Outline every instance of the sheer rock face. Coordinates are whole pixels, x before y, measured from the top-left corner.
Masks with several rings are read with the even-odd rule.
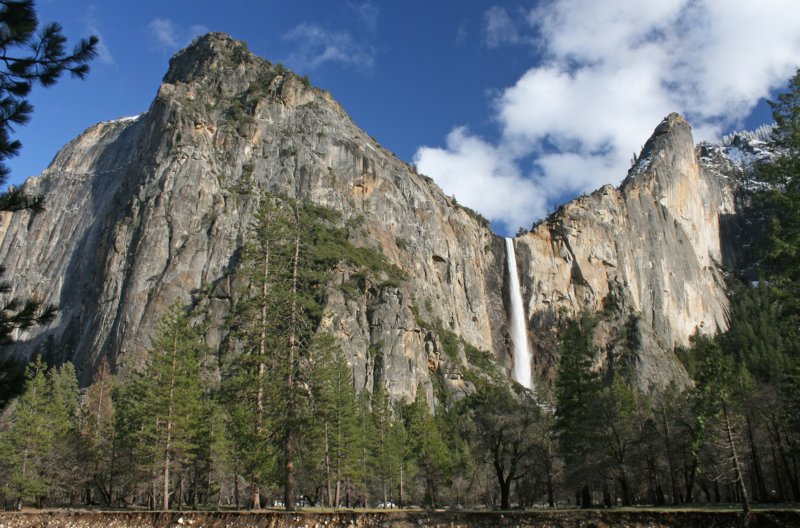
[[[689,125],[682,117],[672,113],[658,126],[620,188],[606,186],[592,194],[569,203],[517,241],[524,264],[523,293],[530,318],[531,340],[537,352],[539,376],[553,377],[554,364],[552,334],[562,317],[572,317],[584,310],[610,310],[628,319],[640,344],[634,358],[625,358],[635,365],[639,388],[643,390],[661,389],[674,380],[685,381],[683,368],[671,352],[675,346],[687,344],[689,336],[697,329],[713,333],[727,327],[727,304],[724,283],[718,267],[721,257],[719,215],[732,207],[734,190],[719,180],[709,177],[698,163]],[[596,339],[610,354],[599,362],[614,362],[613,330],[601,328]]]
[[[381,288],[371,284],[361,299],[347,299],[338,291],[331,294],[324,324],[339,338],[352,362],[357,384],[370,390],[378,368],[393,397],[413,397],[420,382],[431,392],[428,356],[438,354],[435,341],[417,325],[411,306],[428,322],[442,321],[445,327],[481,349],[503,351],[502,247],[492,232],[445,196],[428,178],[421,176],[358,129],[326,92],[306,86],[297,76],[253,56],[243,45],[223,35],[211,34],[175,56],[150,110],[138,118],[96,125],[64,148],[42,175],[27,182],[27,189],[47,195],[47,210],[35,218],[24,212],[5,218],[0,255],[19,292],[60,306],[58,320],[48,331],[28,337],[27,351],[52,334],[77,365],[85,384],[103,356],[108,355],[117,369],[138,368],[145,359],[148,345],[164,309],[176,302],[186,303],[201,287],[211,291],[203,300],[218,327],[209,330],[209,344],[216,345],[225,340],[224,320],[238,293],[233,276],[238,251],[246,239],[260,191],[277,192],[337,209],[354,228],[357,243],[379,249],[411,277],[401,288]],[[369,345],[385,359],[376,367]]]
[[[511,367],[504,292],[507,280],[503,243],[480,218],[459,207],[428,179],[381,147],[353,123],[328,93],[305,85],[297,76],[252,55],[244,45],[220,34],[210,34],[175,56],[150,109],[139,117],[95,125],[65,147],[41,176],[25,183],[28,190],[46,195],[46,211],[33,219],[27,211],[4,216],[0,234],[0,255],[17,292],[59,305],[58,319],[50,328],[20,337],[19,353],[28,353],[48,336],[55,337],[65,358],[74,360],[85,384],[104,355],[120,370],[140,367],[160,317],[168,306],[195,298],[207,308],[212,324],[206,339],[215,350],[225,341],[224,321],[238,294],[235,270],[238,252],[246,240],[260,191],[279,192],[336,209],[354,230],[354,243],[379,249],[410,278],[398,288],[368,283],[363,294],[354,298],[332,287],[322,324],[339,340],[350,360],[358,387],[369,390],[383,379],[393,399],[413,398],[420,383],[431,396],[433,375],[452,380],[458,368],[442,355],[438,336],[418,324],[438,322],[473,346],[492,352],[502,366]],[[619,325],[599,329],[598,339],[610,352],[600,363],[614,361],[612,337],[624,323],[636,329],[640,345],[636,363],[640,387],[649,390],[686,377],[671,348],[686,341],[698,326],[709,333],[725,327],[726,301],[717,263],[721,258],[718,214],[734,212],[731,185],[698,166],[688,123],[672,114],[659,126],[621,188],[607,187],[568,204],[516,242],[537,375],[551,380],[556,363],[557,333],[566,317],[603,307],[603,299],[614,291]],[[338,269],[335,281],[345,281],[351,271]]]

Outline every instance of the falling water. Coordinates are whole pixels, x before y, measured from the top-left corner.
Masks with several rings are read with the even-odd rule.
[[[508,270],[510,281],[509,286],[510,308],[510,330],[513,347],[514,369],[514,379],[526,388],[532,388],[531,367],[531,356],[528,345],[524,311],[517,269],[513,239],[505,237]]]

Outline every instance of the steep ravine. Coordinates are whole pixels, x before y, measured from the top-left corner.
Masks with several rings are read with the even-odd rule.
[[[449,199],[432,181],[395,157],[358,128],[326,91],[307,86],[298,76],[251,54],[243,44],[219,33],[202,37],[175,56],[151,107],[139,117],[98,124],[64,147],[40,177],[29,179],[25,188],[46,195],[46,212],[32,218],[26,211],[2,217],[0,256],[17,293],[59,305],[59,317],[51,327],[21,336],[15,353],[29,353],[50,336],[66,359],[73,359],[85,384],[104,356],[120,371],[140,367],[161,314],[176,301],[193,302],[206,309],[212,323],[206,340],[216,350],[225,339],[224,319],[236,299],[236,263],[261,192],[277,192],[339,210],[355,244],[378,249],[409,276],[401,285],[370,282],[357,297],[331,287],[323,325],[338,339],[351,362],[358,387],[372,391],[376,376],[386,381],[391,398],[413,398],[419,385],[432,396],[431,376],[441,376],[451,390],[464,390],[457,363],[443,356],[437,325],[476,348],[488,351],[510,372],[512,362],[506,309],[508,290],[504,245],[482,218]],[[612,292],[616,307],[597,338],[610,352],[598,365],[614,357],[613,335],[634,316],[639,339],[635,362],[640,387],[647,391],[686,377],[671,348],[686,341],[696,327],[712,332],[725,327],[726,300],[717,267],[721,252],[718,215],[734,213],[730,190],[718,176],[713,181],[697,161],[688,123],[674,114],[661,123],[620,189],[608,187],[566,205],[515,242],[536,379],[551,380],[555,371],[557,334],[566,319],[586,309],[599,310]],[[338,270],[337,281],[345,281],[352,270]],[[380,352],[379,366],[369,350]]]

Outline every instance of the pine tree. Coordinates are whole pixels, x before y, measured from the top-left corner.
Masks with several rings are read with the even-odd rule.
[[[343,486],[356,474],[357,462],[353,448],[356,436],[356,399],[351,370],[346,361],[340,348],[329,334],[320,333],[316,336],[312,352],[312,363],[310,380],[312,389],[311,414],[312,418],[305,442],[308,452],[308,458],[311,458],[310,471],[322,475],[326,504],[330,507],[338,508]]]
[[[718,479],[727,475],[737,488],[744,512],[749,513],[750,507],[741,454],[738,444],[738,434],[740,417],[735,408],[734,394],[737,374],[733,361],[722,354],[721,349],[716,341],[700,334],[692,336],[692,350],[698,357],[700,367],[697,378],[697,387],[696,414],[700,431],[706,448],[715,449],[723,454]],[[712,450],[712,460],[715,458]]]
[[[47,422],[48,388],[46,372],[47,368],[41,358],[37,358],[26,367],[26,383],[24,393],[13,403],[8,428],[4,430],[0,439],[0,460],[6,476],[3,493],[7,498],[15,500],[18,510],[24,501],[34,501],[46,495],[49,490],[49,484],[44,477],[44,459],[52,448],[54,439],[53,431]]]
[[[153,427],[148,402],[150,382],[141,372],[131,372],[123,382],[114,384],[112,391],[112,403],[114,410],[114,436],[109,481],[109,492],[112,500],[123,500],[127,497],[135,496],[147,489],[150,508],[155,508],[155,492],[153,488],[153,458],[152,447],[149,443],[150,432]]]
[[[135,492],[143,482],[148,484],[149,507],[156,509],[156,497],[160,494],[162,510],[169,510],[172,488],[172,478],[179,468],[190,462],[194,455],[196,432],[199,427],[204,398],[204,387],[200,375],[200,358],[206,351],[197,328],[192,326],[184,309],[176,304],[163,318],[149,354],[149,363],[143,372],[130,374],[127,380],[114,390],[112,397],[114,409],[114,470],[110,478],[109,488],[123,487],[119,493],[123,495]],[[182,497],[180,492],[175,494],[176,504],[180,505]]]
[[[579,501],[583,507],[591,507],[590,485],[596,484],[598,460],[594,452],[597,441],[600,413],[597,407],[600,400],[601,385],[599,375],[592,371],[595,349],[593,344],[594,320],[590,315],[584,315],[581,320],[571,322],[564,333],[560,350],[560,358],[555,387],[557,406],[554,428],[560,453],[564,460],[568,474],[568,479],[578,490]]]
[[[334,267],[347,264],[385,272],[392,269],[372,251],[354,248],[348,241],[346,230],[334,227],[339,215],[328,209],[284,197],[262,196],[252,231],[251,243],[244,250],[240,270],[244,284],[233,318],[233,350],[239,352],[231,357],[226,384],[237,403],[236,419],[243,429],[249,423],[254,429],[247,444],[262,450],[260,457],[243,454],[251,486],[251,507],[260,507],[260,486],[274,481],[273,460],[280,465],[285,509],[293,509],[300,447],[309,441],[304,435],[313,431],[308,388],[312,386],[313,350],[317,339],[327,287]]]
[[[425,395],[424,389],[420,384],[414,402],[405,409],[404,416],[410,449],[413,454],[416,464],[418,478],[422,480],[424,491],[423,503],[433,508],[437,507],[440,489],[449,483],[452,469],[452,460],[451,455],[441,435],[435,419],[429,408]]]
[[[14,401],[6,423],[0,432],[0,464],[7,478],[1,493],[16,502],[18,509],[25,500],[41,505],[54,490],[62,498],[71,491],[70,481],[76,477],[76,458],[78,391],[74,368],[69,362],[58,368],[48,369],[42,358],[38,357],[26,368],[26,384],[24,393]]]
[[[271,197],[264,197],[260,203],[250,243],[244,249],[241,270],[242,276],[247,283],[233,315],[234,339],[242,351],[232,359],[226,384],[228,397],[236,400],[236,406],[232,413],[235,435],[233,442],[245,475],[250,482],[250,507],[256,509],[261,507],[260,499],[263,485],[274,479],[276,458],[275,439],[278,425],[274,416],[268,413],[268,400],[279,398],[274,381],[286,371],[275,351],[282,348],[281,325],[284,315],[278,287],[285,262],[285,250],[289,218],[280,201]]]
[[[146,371],[146,379],[150,382],[144,405],[149,411],[149,422],[144,439],[151,448],[153,466],[159,468],[162,487],[162,510],[169,510],[171,490],[170,481],[173,469],[191,458],[193,446],[193,432],[198,426],[201,415],[203,396],[203,387],[200,375],[200,358],[204,351],[204,346],[196,329],[191,326],[184,309],[175,306],[164,318],[160,329],[152,344],[150,363]],[[179,505],[182,498],[177,495]]]
[[[371,507],[371,496],[370,492],[373,481],[373,454],[375,450],[376,431],[371,411],[371,399],[369,393],[363,391],[358,395],[355,422],[355,433],[352,447],[355,464],[353,468],[351,480],[345,482],[345,507],[351,507],[351,492],[361,489],[362,507]]]
[[[76,372],[72,363],[68,362],[58,367],[51,368],[48,373],[50,405],[47,410],[48,420],[52,429],[55,444],[46,458],[48,466],[48,478],[51,483],[51,496],[71,504],[75,501],[84,480],[79,471],[80,438],[79,431],[79,393]]]
[[[375,434],[375,446],[373,457],[376,476],[380,483],[380,492],[384,506],[394,502],[394,490],[396,489],[399,495],[402,475],[405,469],[407,454],[405,432],[403,425],[397,419],[390,403],[388,393],[384,387],[373,395],[372,412]]]
[[[798,459],[797,447],[800,443],[800,355],[800,266],[797,261],[800,254],[800,68],[789,81],[788,89],[771,103],[776,124],[771,144],[777,147],[779,154],[771,160],[756,166],[755,176],[772,184],[772,190],[759,193],[756,197],[770,214],[762,263],[767,286],[774,297],[774,309],[776,313],[771,326],[778,331],[783,351],[765,350],[764,354],[774,362],[777,357],[784,367],[778,372],[780,399],[778,409],[771,413],[771,437],[779,456],[781,468],[795,500],[800,500],[800,475],[797,470]]]
[[[96,489],[106,506],[111,506],[113,493],[112,478],[113,451],[115,446],[114,411],[112,398],[113,382],[107,359],[104,357],[81,403],[80,435],[82,446],[81,455],[85,474],[88,481],[85,502],[92,504],[91,490]]]
[[[622,501],[623,506],[632,506],[632,492],[630,483],[631,463],[634,457],[634,451],[637,443],[641,441],[640,428],[643,418],[638,411],[638,396],[634,388],[628,387],[622,377],[616,372],[609,387],[604,388],[601,394],[599,409],[600,413],[599,427],[597,431],[598,444],[597,457],[605,456],[604,465],[608,466],[615,475],[621,491]]]
[[[80,41],[70,54],[65,49],[66,40],[60,25],[53,23],[44,25],[38,33],[39,23],[34,6],[33,0],[4,1],[0,2],[0,48],[4,60],[0,69],[0,188],[6,183],[9,173],[5,160],[18,155],[21,148],[21,142],[11,138],[14,127],[27,124],[34,109],[26,98],[35,84],[46,87],[54,85],[64,73],[68,72],[81,79],[89,72],[88,62],[96,56],[98,40],[95,36]],[[55,306],[43,306],[35,299],[23,299],[16,297],[0,302],[0,345],[13,342],[15,332],[49,323],[55,315]],[[30,210],[35,213],[43,209],[43,197],[27,195],[21,189],[12,186],[0,192],[0,211]],[[0,281],[0,294],[10,293],[11,286],[8,281]],[[0,264],[0,277],[6,269]]]

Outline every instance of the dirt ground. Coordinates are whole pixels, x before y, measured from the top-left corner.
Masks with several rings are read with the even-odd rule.
[[[394,511],[378,512],[343,511],[335,512],[320,512],[306,511],[294,513],[280,512],[109,512],[66,510],[11,512],[0,512],[0,528],[340,528],[417,528],[421,527],[454,528],[524,527],[537,528],[605,528],[615,527],[638,528],[680,528],[800,527],[800,510],[757,510],[747,519],[739,511],[623,510],[493,512]]]

